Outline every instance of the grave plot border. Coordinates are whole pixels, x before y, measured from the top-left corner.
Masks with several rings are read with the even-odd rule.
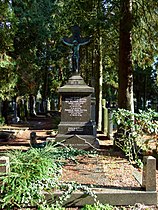
[[[97,199],[98,199],[100,203],[104,204],[108,204],[116,206],[122,206],[135,205],[136,203],[140,203],[146,205],[157,205],[157,192],[153,191],[143,191],[125,190],[121,190],[100,188],[98,189],[93,189],[95,194],[97,195]],[[71,196],[64,204],[67,207],[79,207],[83,206],[87,204],[91,205],[94,204],[94,200],[92,196],[86,195],[84,193],[80,192],[74,192]],[[58,198],[59,197],[62,195],[62,192],[56,192],[55,191],[54,196]],[[51,196],[52,195],[46,194],[46,200],[47,198],[50,202]]]
[[[120,188],[121,189],[101,188],[92,188],[92,189],[97,196],[97,198],[102,204],[119,205],[121,206],[134,205],[137,203],[141,203],[145,205],[157,205],[157,201],[156,180],[156,160],[154,157],[150,156],[145,156],[144,159],[143,174],[142,172],[141,176],[136,173],[134,174],[140,183],[142,187],[142,190],[127,190]],[[87,204],[94,204],[94,199],[91,195],[86,195],[82,192],[78,191],[79,192],[73,192],[70,198],[65,202],[65,206],[69,207],[72,206],[78,207],[83,206]],[[5,174],[9,173],[10,169],[10,167],[9,158],[5,156],[1,156],[0,159],[0,173],[4,175]],[[53,192],[53,197],[57,198],[64,193],[59,191],[57,192]],[[50,203],[52,195],[48,193],[44,192],[46,198]]]
[[[142,174],[135,170],[134,171],[133,175],[140,184],[141,186],[141,190],[131,190],[121,189],[101,188],[92,188],[93,192],[97,195],[97,199],[103,204],[117,205],[124,206],[130,205],[134,205],[137,203],[141,203],[145,205],[157,205],[157,201],[156,180],[156,160],[154,157],[150,156],[145,156],[143,160],[143,170]],[[78,207],[83,206],[87,204],[91,204],[91,206],[94,202],[94,198],[90,195],[86,195],[82,192],[74,192],[69,199],[65,202],[65,206],[69,206],[67,207],[73,206]],[[58,198],[62,195],[62,192],[54,192],[54,196]],[[50,200],[52,195],[46,194],[45,193],[46,199]]]

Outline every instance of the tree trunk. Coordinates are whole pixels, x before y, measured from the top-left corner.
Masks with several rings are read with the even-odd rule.
[[[46,64],[44,71],[45,71],[44,76],[44,78],[43,91],[42,98],[41,111],[44,113],[48,112],[47,111],[47,105],[48,91],[48,68]]]
[[[119,79],[118,100],[118,106],[119,108],[128,110],[132,112],[134,112],[133,91],[133,79],[132,58],[132,41],[131,37],[132,25],[132,0],[120,0],[120,30],[119,51],[119,71],[118,75]],[[116,148],[122,146],[120,147],[125,148],[124,140],[123,142],[122,140],[122,136],[126,134],[127,138],[129,137],[128,133],[124,133],[123,125],[119,125],[117,130],[117,134],[115,138],[115,143]],[[134,151],[135,147],[134,143],[133,143],[132,139],[128,139],[131,145],[132,145],[130,149]]]
[[[132,0],[121,0],[121,8],[120,31],[119,50],[119,82],[118,101],[118,107],[121,108],[129,110],[133,112],[134,112],[133,93],[133,78],[132,59],[132,41],[131,37],[132,23]]]
[[[102,58],[102,40],[100,27],[100,23],[98,23],[97,28],[97,34],[96,49],[95,47],[96,51],[95,56],[96,64],[95,68],[96,72],[95,82],[96,106],[96,123],[99,131],[102,127],[102,86],[103,78]],[[98,18],[101,12],[101,1],[99,0],[97,2],[97,16]]]
[[[95,45],[94,65],[95,72],[94,74],[95,78],[94,76],[95,81],[94,79],[95,86],[95,90],[96,106],[96,123],[98,127],[99,117],[99,100],[100,102],[99,98],[100,88],[99,84],[100,76],[100,51],[98,45],[99,47],[99,43],[96,47]]]
[[[102,91],[103,75],[102,60],[102,37],[100,37],[100,50],[99,48],[100,52],[100,57],[99,72],[99,91],[98,89],[99,93],[98,91],[99,97],[99,102],[98,109],[99,107],[98,112],[98,130],[100,130],[101,132],[102,128]]]
[[[8,116],[9,112],[8,114],[9,104],[9,102],[6,98],[3,102],[2,100],[2,118],[3,116],[5,120],[5,124],[6,124],[10,123],[8,121]]]

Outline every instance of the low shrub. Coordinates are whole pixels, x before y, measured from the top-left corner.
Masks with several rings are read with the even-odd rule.
[[[45,148],[40,149],[32,148],[26,152],[18,151],[17,150],[9,152],[5,155],[10,157],[10,163],[11,169],[10,173],[6,176],[1,176],[0,179],[1,184],[0,205],[0,209],[11,209],[14,207],[21,208],[27,206],[34,206],[39,208],[37,209],[58,209],[62,209],[62,205],[64,201],[70,197],[73,191],[77,190],[81,190],[91,195],[95,198],[95,196],[87,186],[81,185],[74,183],[64,183],[60,181],[62,167],[65,163],[67,158],[73,160],[71,161],[76,161],[75,157],[79,155],[87,155],[88,152],[71,148],[72,147],[57,147],[57,145],[52,145],[48,144]],[[63,191],[63,194],[58,201],[54,200],[53,193],[56,189]],[[52,194],[53,205],[45,200],[44,191]]]
[[[117,146],[122,149],[125,154],[129,159],[131,161],[135,161],[138,165],[142,163],[141,162],[139,158],[139,155],[144,151],[148,150],[148,142],[153,139],[158,137],[158,121],[156,120],[158,116],[158,113],[150,109],[148,111],[144,111],[140,110],[139,113],[133,113],[127,110],[121,109],[117,109],[119,110],[114,111],[113,117],[113,121],[117,124],[118,129],[115,141],[116,146]],[[144,139],[144,135],[146,135],[151,138],[145,139]]]

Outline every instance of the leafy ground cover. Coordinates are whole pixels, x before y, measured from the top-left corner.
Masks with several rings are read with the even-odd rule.
[[[110,153],[99,154],[91,152],[87,152],[74,149],[70,147],[59,148],[53,145],[48,145],[42,149],[32,148],[25,152],[17,150],[11,150],[5,154],[10,157],[11,171],[8,176],[1,176],[1,193],[0,197],[1,205],[1,209],[27,209],[23,206],[37,206],[33,209],[45,210],[63,210],[67,208],[62,207],[62,202],[69,197],[73,191],[80,190],[91,195],[94,199],[94,205],[87,205],[80,209],[87,210],[96,209],[96,210],[127,209],[154,209],[154,207],[147,207],[140,203],[138,208],[138,204],[134,207],[114,207],[110,205],[103,205],[98,202],[97,198],[90,187],[95,186],[101,187],[105,186],[110,187],[123,187],[127,189],[140,188],[140,186],[132,176],[132,167],[126,159],[118,153],[112,156]],[[57,202],[55,200],[53,205],[45,200],[45,198],[42,193],[44,191],[52,193],[52,190],[62,190],[63,194]],[[78,209],[80,208],[68,208],[71,209]],[[52,195],[52,200],[54,199]]]
[[[133,177],[132,174],[132,168],[128,161],[120,152],[114,153],[111,149],[101,154],[89,155],[82,153],[82,154],[68,148],[68,150],[62,151],[62,155],[51,146],[44,149],[34,149],[28,150],[29,147],[24,146],[20,148],[28,152],[11,151],[9,154],[12,161],[12,173],[10,177],[5,177],[1,190],[1,199],[3,199],[2,205],[9,209],[13,206],[17,206],[16,209],[22,209],[21,203],[22,199],[28,202],[34,202],[31,204],[38,205],[38,209],[54,210],[52,209],[56,208],[44,202],[41,206],[39,201],[43,199],[38,190],[49,190],[49,188],[57,188],[64,187],[64,190],[70,193],[75,189],[88,190],[87,186],[92,185],[108,186],[125,187],[129,188],[140,187]],[[51,118],[43,119],[30,122],[34,126],[29,129],[18,133],[17,138],[9,140],[18,144],[20,143],[18,142],[29,143],[29,135],[31,131],[36,131],[37,135],[38,141],[45,141],[47,137],[52,136],[51,123]],[[108,205],[94,204],[96,205],[83,207],[84,210],[117,209],[156,209],[156,207],[147,207],[142,204],[137,204],[133,207],[113,207]],[[2,150],[18,148],[17,146],[5,147],[1,145]],[[66,185],[55,185],[61,181],[60,183],[66,183]],[[26,126],[23,122],[19,127]],[[56,210],[64,209],[58,206]],[[54,158],[52,158],[52,154],[55,154]],[[40,169],[37,163],[40,163]],[[74,184],[69,186],[70,182]],[[77,207],[72,209],[78,209]]]
[[[2,209],[4,208],[11,209],[16,206],[16,207],[21,208],[24,206],[36,206],[40,209],[46,209],[49,205],[45,199],[43,192],[46,191],[52,193],[52,190],[63,190],[63,195],[57,202],[52,198],[56,202],[55,206],[60,206],[67,197],[76,189],[86,190],[90,193],[86,187],[81,185],[73,184],[67,184],[60,181],[62,171],[62,167],[65,163],[65,160],[70,159],[75,162],[75,156],[80,155],[85,153],[85,151],[81,151],[71,148],[66,147],[62,148],[52,145],[47,145],[43,149],[31,148],[26,152],[18,150],[9,151],[4,155],[9,156],[10,160],[10,165],[11,171],[6,177],[5,175],[0,177],[1,185],[0,204]]]

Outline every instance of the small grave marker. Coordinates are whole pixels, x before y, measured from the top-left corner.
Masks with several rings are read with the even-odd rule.
[[[10,171],[10,166],[9,157],[3,156],[1,156],[0,159],[0,175],[9,173]]]
[[[143,160],[144,162],[143,172],[142,181],[142,187],[145,188],[146,191],[156,191],[156,159],[154,157],[150,156],[145,156]]]

